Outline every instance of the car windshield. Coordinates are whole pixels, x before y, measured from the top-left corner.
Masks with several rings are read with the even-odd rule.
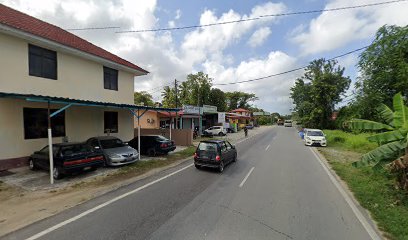
[[[61,152],[63,156],[68,155],[77,154],[89,151],[89,148],[84,144],[77,144],[73,145],[69,145],[61,147]]]
[[[201,142],[198,147],[198,151],[199,151],[216,152],[217,148],[217,144],[215,143]]]
[[[319,131],[308,131],[307,134],[309,136],[324,136],[323,132]]]
[[[104,139],[106,140],[101,140],[100,142],[103,149],[105,149],[116,148],[125,146],[125,144],[119,139]]]
[[[289,120],[286,120],[285,123],[291,123],[293,121]]]
[[[167,141],[170,139],[168,139],[163,136],[158,136],[157,135],[156,140],[161,141]]]

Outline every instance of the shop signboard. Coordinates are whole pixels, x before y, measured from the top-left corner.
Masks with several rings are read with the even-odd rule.
[[[189,105],[185,105],[184,104],[183,109],[184,114],[197,114],[197,115],[202,113],[202,109],[200,107],[196,106]]]
[[[203,113],[217,113],[217,107],[215,106],[207,105],[203,105]]]
[[[218,112],[218,123],[224,123],[225,121],[225,112]]]

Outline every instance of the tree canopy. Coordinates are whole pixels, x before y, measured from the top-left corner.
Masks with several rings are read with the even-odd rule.
[[[224,92],[217,88],[212,88],[212,79],[206,74],[202,72],[188,75],[186,81],[180,82],[177,91],[178,107],[185,105],[209,105],[216,106],[219,112],[228,111],[238,108],[249,108],[251,107],[250,103],[258,99],[255,94],[238,91],[230,92]],[[163,101],[162,102],[164,107],[175,107],[176,97],[176,92],[175,87],[166,86],[162,92]]]
[[[356,101],[359,107],[358,111],[360,112],[363,118],[378,120],[378,115],[375,110],[371,106],[381,102],[388,105],[392,104],[392,98],[396,93],[401,92],[402,96],[408,97],[408,26],[401,27],[397,26],[389,26],[385,25],[378,30],[374,40],[370,46],[360,55],[358,66],[361,74],[356,85],[357,94]]]
[[[154,106],[154,102],[152,96],[152,95],[145,91],[140,91],[142,92],[134,92],[134,103],[137,105],[150,106]]]
[[[291,97],[295,105],[295,109],[300,119],[306,127],[321,128],[332,128],[332,123],[330,119],[337,103],[341,102],[344,93],[348,88],[351,81],[349,77],[344,77],[344,68],[337,65],[337,61],[333,60],[318,59],[313,61],[306,67],[304,75],[296,80],[295,86],[291,88]]]

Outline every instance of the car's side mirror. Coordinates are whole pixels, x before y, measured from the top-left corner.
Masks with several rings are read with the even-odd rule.
[[[234,149],[237,148],[233,145],[231,146],[233,150]]]

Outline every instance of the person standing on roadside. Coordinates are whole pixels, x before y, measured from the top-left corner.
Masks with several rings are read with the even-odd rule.
[[[248,135],[248,129],[245,125],[244,129],[244,133],[246,138]]]

